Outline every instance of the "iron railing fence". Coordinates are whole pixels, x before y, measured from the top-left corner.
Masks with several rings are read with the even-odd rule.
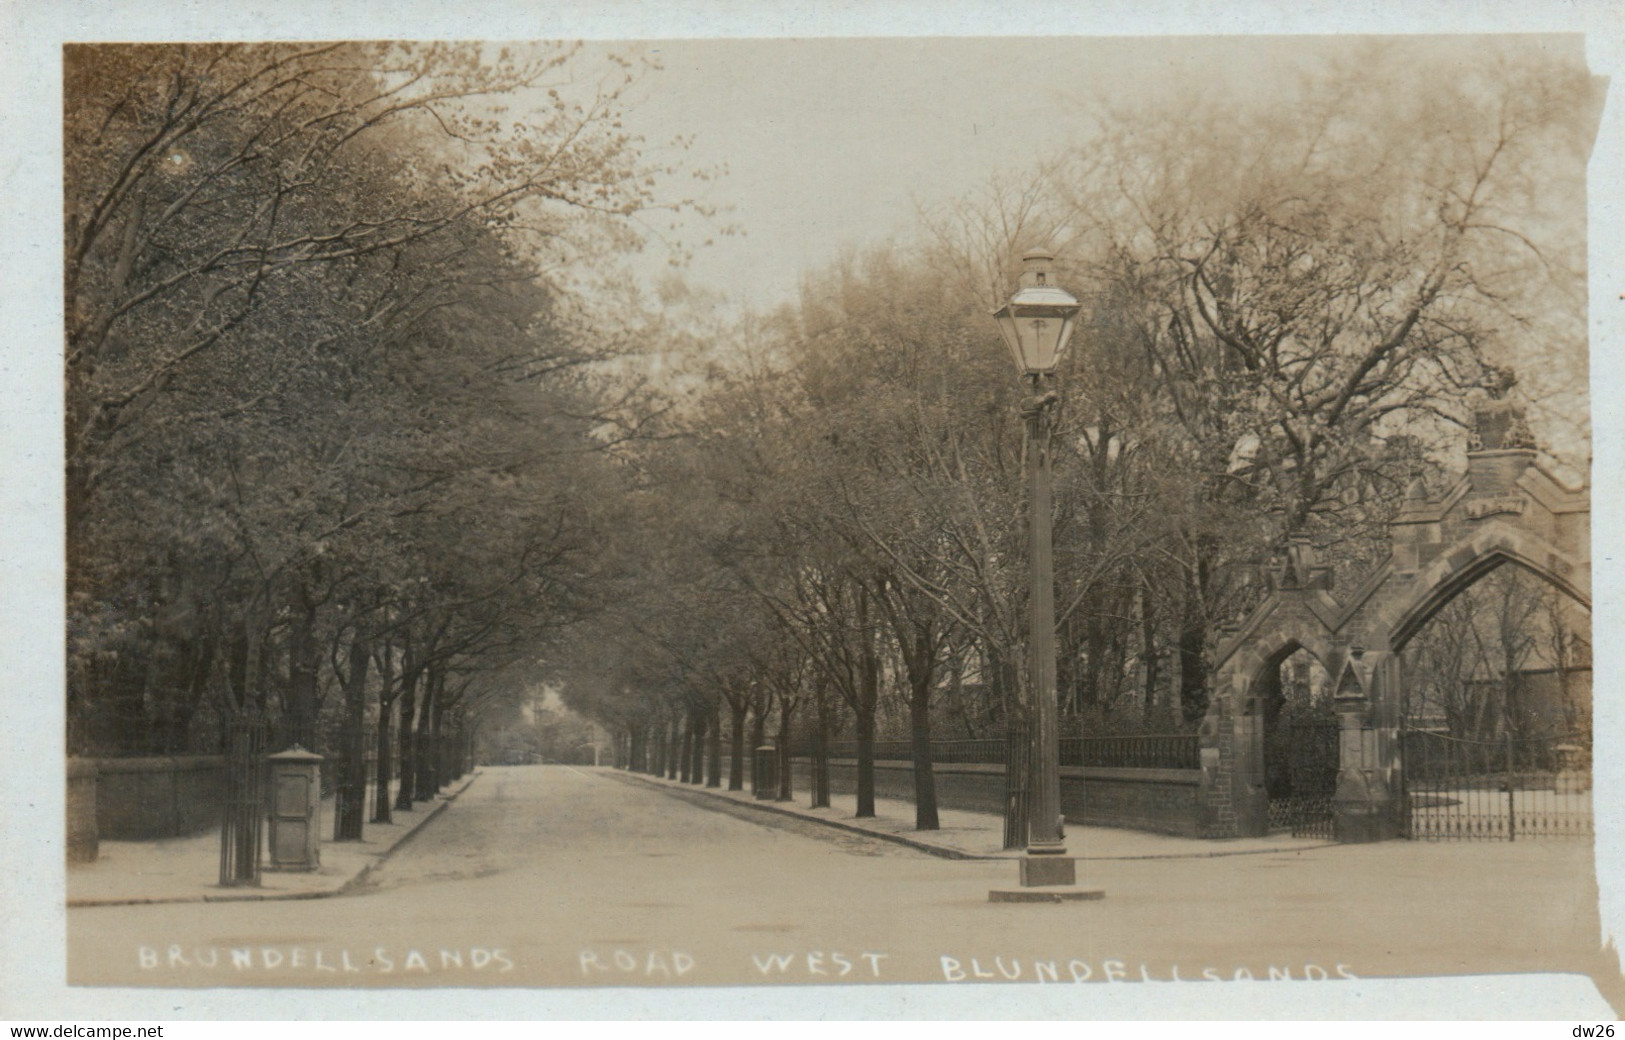
[[[1062,738],[1060,742],[1060,765],[1129,768],[1198,769],[1200,759],[1198,734],[1150,734],[1086,738]]]
[[[1590,763],[1590,733],[1523,738],[1468,739],[1435,731],[1411,730],[1402,733],[1406,830],[1410,838],[1428,840],[1514,840],[1545,837],[1589,837],[1593,832]]]
[[[1199,740],[1195,733],[1061,738],[1059,742],[1059,764],[1063,766],[1162,769],[1195,769],[1199,767]],[[1001,738],[933,740],[930,745],[933,764],[1006,764],[1009,759],[1007,741]],[[911,761],[913,756],[911,740],[878,740],[873,743],[876,762]],[[851,759],[857,756],[857,741],[849,739],[829,741],[828,754],[831,759]],[[811,741],[801,741],[794,746],[793,757],[809,759],[812,755]]]

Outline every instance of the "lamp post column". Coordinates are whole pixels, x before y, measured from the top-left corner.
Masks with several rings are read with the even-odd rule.
[[[1053,414],[1059,395],[1047,385],[1052,377],[1035,372],[1028,376],[1032,395],[1024,407],[1029,456],[1030,621],[1029,644],[1029,672],[1034,723],[1032,728],[1034,776],[1026,853],[1020,861],[1020,880],[1023,887],[1070,886],[1076,883],[1075,861],[1066,852],[1060,809],[1052,540],[1052,491],[1051,452],[1053,433]]]
[[[1052,539],[1052,489],[1051,446],[1056,392],[1045,388],[1046,376],[1035,374],[1029,377],[1033,395],[1023,408],[1029,448],[1030,629],[1029,638],[1029,665],[1034,723],[1032,731],[1035,786],[1029,820],[1028,855],[1065,855],[1059,800],[1058,741]]]

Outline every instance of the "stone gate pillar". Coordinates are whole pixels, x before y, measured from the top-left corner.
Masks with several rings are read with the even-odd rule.
[[[1335,691],[1334,706],[1339,722],[1339,770],[1333,802],[1334,835],[1341,842],[1371,842],[1399,837],[1401,781],[1398,769],[1398,708],[1402,691],[1402,676],[1398,654],[1390,652],[1354,654],[1345,665]]]
[[[1255,837],[1267,835],[1269,827],[1269,807],[1265,773],[1265,727],[1260,698],[1255,690],[1250,690],[1242,711],[1235,717],[1235,759],[1232,783],[1232,795],[1235,807],[1237,837]]]
[[[1233,657],[1217,675],[1207,712],[1199,731],[1201,776],[1199,794],[1202,807],[1201,832],[1204,837],[1221,838],[1262,836],[1268,833],[1268,806],[1263,773],[1262,721],[1257,713],[1251,674],[1262,667],[1262,661],[1252,650],[1244,650]]]

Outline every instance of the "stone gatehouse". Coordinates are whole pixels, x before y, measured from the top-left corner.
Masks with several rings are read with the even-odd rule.
[[[1333,832],[1340,841],[1377,841],[1402,834],[1404,766],[1399,737],[1406,701],[1401,651],[1434,614],[1457,595],[1498,566],[1513,563],[1542,578],[1589,610],[1590,604],[1589,490],[1566,486],[1539,463],[1521,408],[1505,400],[1490,400],[1476,409],[1466,472],[1442,497],[1428,497],[1417,484],[1390,525],[1390,554],[1360,585],[1340,595],[1333,593],[1330,568],[1320,564],[1308,540],[1294,539],[1273,591],[1218,648],[1210,706],[1201,727],[1202,833],[1211,837],[1257,836],[1269,830],[1264,770],[1264,706],[1278,691],[1280,663],[1300,649],[1312,655],[1335,681],[1333,706],[1338,720],[1336,786],[1332,809]]]

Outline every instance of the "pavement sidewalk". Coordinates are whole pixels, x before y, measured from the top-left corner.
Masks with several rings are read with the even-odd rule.
[[[995,813],[939,808],[939,831],[916,831],[912,801],[875,797],[875,818],[854,819],[855,797],[850,794],[832,796],[832,807],[812,809],[809,795],[802,791],[790,802],[758,800],[748,791],[728,791],[629,771],[603,769],[599,770],[659,788],[704,796],[762,812],[795,817],[913,847],[927,853],[953,859],[1000,859],[1020,857],[1021,850],[1003,850],[1003,818]],[[1285,834],[1258,838],[1198,839],[1109,827],[1068,825],[1067,834],[1068,853],[1081,860],[1121,860],[1195,858],[1293,852],[1337,844],[1320,839],[1294,838]]]
[[[92,863],[67,865],[66,881],[68,908],[117,905],[310,899],[337,895],[354,887],[430,820],[441,812],[479,777],[477,769],[434,798],[408,811],[395,810],[391,824],[365,823],[360,842],[331,842],[334,799],[324,799],[319,824],[322,829],[319,870],[308,872],[262,872],[259,887],[223,887],[218,884],[220,845],[218,828],[193,837],[148,841],[100,841],[98,859]]]

